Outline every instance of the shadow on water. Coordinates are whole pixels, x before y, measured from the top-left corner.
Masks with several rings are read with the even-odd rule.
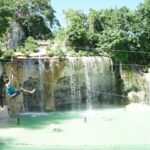
[[[18,127],[30,129],[39,129],[44,127],[45,126],[52,124],[60,124],[65,122],[69,120],[70,121],[74,119],[79,119],[83,118],[82,113],[82,112],[86,112],[86,110],[80,110],[70,111],[62,110],[64,111],[48,112],[49,113],[43,112],[41,113],[37,112],[33,112],[21,113],[11,116],[11,118],[9,119],[4,120],[0,120],[0,128],[18,128]],[[103,107],[105,108],[101,107],[101,110],[106,109],[106,106]],[[18,123],[18,119],[19,117],[19,121]],[[116,108],[115,106],[114,110]],[[108,108],[109,110],[109,107]],[[112,107],[111,108],[112,110]]]
[[[51,124],[60,124],[69,120],[75,119],[76,118],[80,118],[80,115],[76,113],[66,112],[55,112],[51,113],[47,113],[39,114],[40,115],[36,114],[33,114],[29,116],[23,115],[22,121],[24,121],[22,125],[26,127],[27,128],[42,128],[44,126]],[[29,122],[30,121],[32,122]]]
[[[72,112],[62,111],[64,112],[58,112],[42,113],[21,113],[14,116],[12,116],[12,118],[6,120],[0,121],[0,128],[9,128],[14,127],[12,128],[18,127],[30,129],[34,130],[35,129],[39,129],[44,127],[45,126],[52,124],[59,124],[72,119],[81,118],[80,115],[80,114]],[[19,119],[19,123],[18,121]]]

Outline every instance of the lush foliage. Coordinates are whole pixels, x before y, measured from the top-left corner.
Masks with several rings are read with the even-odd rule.
[[[0,60],[3,61],[4,59],[5,62],[11,60],[11,59],[14,55],[14,49],[10,49],[2,53],[1,51],[1,54],[0,57],[1,55]]]
[[[52,30],[53,26],[58,25],[59,27],[59,23],[55,16],[55,12],[52,7],[50,1],[51,0],[29,0],[31,1],[25,0],[0,0],[0,57],[3,53],[2,57],[6,55],[7,56],[12,53],[6,52],[1,52],[3,48],[3,50],[5,50],[4,46],[5,48],[6,41],[8,41],[9,33],[11,33],[12,24],[13,22],[17,22],[22,27],[23,31],[25,34],[25,39],[29,37],[32,37],[37,40],[42,39],[48,39],[53,38],[53,35]],[[35,42],[34,44],[28,43],[28,39],[26,42],[22,41],[23,42],[22,46],[19,46],[16,51],[21,51],[24,55],[29,55],[29,53],[34,52],[36,51],[37,47],[35,49]],[[31,38],[29,38],[32,42]]]
[[[77,51],[83,50],[89,53],[94,50],[94,54],[98,55],[105,54],[113,58],[115,62],[132,63],[140,63],[145,64],[150,60],[150,15],[150,0],[145,0],[145,2],[138,7],[136,11],[132,11],[125,7],[118,9],[94,10],[90,10],[89,14],[85,15],[82,11],[76,10],[68,10],[65,14],[67,22],[66,35],[67,42],[66,42],[68,46],[70,46]],[[149,53],[144,53],[148,51]]]
[[[51,57],[53,56],[57,56],[61,58],[63,58],[67,55],[66,54],[62,48],[61,45],[61,41],[60,44],[58,41],[57,44],[58,45],[54,45],[55,42],[56,44],[56,41],[55,40],[51,40],[49,41],[48,42],[47,51],[47,55]]]
[[[51,37],[52,37],[51,26],[52,28],[55,24],[59,25],[59,23],[54,14],[55,12],[51,6],[49,0],[30,0],[30,2],[29,2],[26,0],[16,0],[16,12],[15,16],[17,20],[22,26],[24,29],[27,36],[31,36],[35,38],[36,39],[47,39]]]
[[[0,0],[0,46],[6,38],[1,38],[6,34],[8,30],[12,20],[18,22],[22,27],[26,35],[26,37],[30,37],[23,45],[18,47],[15,51],[20,51],[24,54],[28,56],[30,52],[37,52],[37,45],[35,41],[37,39],[53,39],[47,49],[47,54],[50,56],[57,56],[59,55],[64,57],[67,53],[64,49],[64,44],[69,50],[69,55],[79,56],[88,55],[106,55],[113,58],[113,60],[117,62],[128,63],[136,63],[147,64],[150,60],[150,0],[145,0],[143,4],[140,4],[138,8],[133,11],[125,7],[119,9],[115,8],[116,9],[95,10],[91,9],[87,15],[81,10],[70,9],[64,12],[65,17],[67,22],[66,28],[61,29],[56,32],[52,32],[52,27],[59,24],[59,23],[55,16],[55,12],[53,9],[49,0],[29,0],[31,1],[23,0]],[[52,47],[56,44],[54,43],[58,43],[54,50]]]
[[[83,13],[82,11],[74,10],[67,10],[69,11],[65,12],[66,19],[68,23],[68,27],[66,33],[67,31],[67,45],[70,46],[75,47],[73,46],[77,47],[77,49],[82,46],[86,46],[88,43],[86,26],[85,21],[86,21],[86,17]]]
[[[27,37],[30,36],[31,36],[36,39],[47,39],[52,37],[52,33],[51,28],[56,25],[59,25],[59,23],[55,16],[55,12],[53,9],[49,0],[29,0],[31,1],[23,0],[0,0],[0,37],[6,32],[10,25],[11,21],[16,21],[22,26]]]
[[[52,28],[55,24],[59,25],[59,23],[54,14],[55,12],[51,6],[50,1],[48,0],[30,0],[29,2],[26,0],[16,0],[15,6],[16,8],[16,12],[15,16],[17,20],[22,26],[24,29],[27,36],[31,36],[35,38],[36,39],[47,39],[51,37],[52,37],[51,26]]]
[[[23,54],[21,55],[30,56],[28,55],[34,52],[38,52],[38,44],[36,40],[33,39],[35,38],[29,37],[28,37],[25,42],[22,46],[18,46],[16,50],[16,52],[20,52]]]
[[[7,30],[9,26],[10,25],[14,10],[12,6],[13,6],[12,4],[12,0],[0,0],[0,37],[4,36],[3,35]]]
[[[32,53],[34,52],[38,52],[39,51],[38,49],[38,45],[37,41],[33,38],[32,37],[28,37],[24,43],[23,45],[19,46],[15,49],[9,49],[5,51],[0,53],[1,57],[0,56],[0,60],[4,60],[6,61],[11,60],[12,57],[16,57],[17,55],[28,56]]]

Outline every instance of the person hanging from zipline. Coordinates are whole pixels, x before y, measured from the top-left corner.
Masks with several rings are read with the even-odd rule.
[[[35,88],[32,90],[31,91],[23,88],[22,87],[18,89],[15,89],[14,84],[13,86],[14,78],[14,72],[12,68],[11,68],[9,76],[9,79],[5,82],[7,82],[5,85],[7,94],[8,94],[10,98],[14,98],[18,96],[21,92],[26,93],[33,94],[35,92]]]

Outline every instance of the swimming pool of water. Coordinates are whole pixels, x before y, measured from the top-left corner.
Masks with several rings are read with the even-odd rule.
[[[43,150],[47,150],[51,149],[56,150],[150,150],[150,107],[141,105],[131,105],[125,109],[126,108],[105,108],[97,110],[83,111],[67,111],[47,113],[25,113],[19,114],[11,119],[7,120],[0,121],[0,149],[5,150]],[[17,125],[17,117],[21,118],[20,119],[20,125]]]

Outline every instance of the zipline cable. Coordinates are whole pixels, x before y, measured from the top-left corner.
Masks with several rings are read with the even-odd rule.
[[[146,67],[150,66],[150,64],[146,65],[136,64],[137,63],[131,64],[132,63],[126,64],[122,63],[124,64],[120,63],[118,64],[116,63],[115,63],[111,65],[116,66],[118,65],[119,67],[120,65],[125,66],[134,66],[138,67],[136,66],[142,67]],[[13,59],[11,63],[16,63],[21,62],[25,61],[23,62],[29,62],[27,61],[31,59],[20,59],[16,60],[18,59]],[[5,60],[9,60],[10,62],[10,59],[3,59]],[[35,59],[37,61],[42,59]],[[1,61],[4,62],[9,62],[7,61]],[[47,61],[48,59],[48,58],[45,58]],[[49,57],[49,59],[50,60],[51,57]],[[53,59],[55,59],[55,58],[51,58]],[[43,59],[44,59],[44,58],[43,58]]]
[[[91,50],[96,49],[98,50],[99,48],[102,52],[106,52],[104,51],[109,52],[114,52],[112,51],[116,52],[129,53],[143,54],[150,54],[150,52],[147,51],[143,52],[139,51],[127,50],[112,50],[114,49],[110,50],[103,50],[100,48],[90,47],[86,48],[88,47],[73,47],[75,48],[85,50],[87,51],[93,49]],[[39,59],[44,58],[40,56],[35,56],[37,57],[31,57],[37,59],[38,57]],[[10,61],[12,59],[7,59],[3,58],[5,59],[0,59],[0,61],[6,60]],[[19,58],[22,60],[25,59],[23,58]],[[28,58],[25,58],[27,61]],[[45,57],[45,58],[49,58],[47,57]]]
[[[93,93],[97,93],[106,94],[114,96],[127,97],[127,96],[120,95],[106,92],[104,91],[92,91]],[[137,66],[142,67],[150,66],[150,65],[146,65],[132,64],[120,64],[123,66],[132,66],[139,67]],[[57,84],[57,85],[65,87],[69,88],[68,87],[70,86],[68,86]],[[23,60],[18,60],[14,59],[11,61],[18,62],[16,61],[21,61]],[[41,83],[41,81],[38,81],[30,79],[31,80],[35,82],[40,82]],[[150,52],[138,52],[141,53],[146,53],[144,54],[150,53]],[[42,82],[44,84],[52,84],[50,83]],[[137,51],[128,51],[129,52],[136,52],[137,54]],[[122,50],[114,50],[117,51],[121,51],[122,53]],[[5,60],[9,60],[10,62],[10,59],[3,59]],[[112,64],[115,65],[121,65],[119,64]],[[92,49],[94,48],[90,48],[88,49]],[[82,47],[77,47],[80,48]],[[127,52],[127,51],[123,51],[126,52]],[[40,61],[40,58],[39,59]]]
[[[99,90],[101,91],[90,90],[91,92],[99,94],[105,94],[109,95],[114,96],[125,98],[127,98],[127,96],[117,94],[111,93],[110,93],[103,91]],[[32,79],[29,79],[29,80],[34,82],[41,83],[48,85],[53,85],[51,86],[55,85],[52,83],[48,83],[43,81],[43,82]],[[61,87],[70,88],[70,86],[64,86],[66,85],[56,83],[56,85]],[[24,78],[21,78],[21,76],[17,78],[22,79]],[[75,89],[78,90],[82,90],[80,89]]]
[[[120,95],[112,93],[110,93],[103,91],[98,91],[90,90],[94,93],[101,94],[105,94],[113,96],[124,97],[124,98],[128,96],[126,96]],[[46,85],[55,85],[53,83],[49,83],[42,81],[43,82],[39,81],[38,81],[34,79],[30,78],[29,80],[34,82],[35,84],[35,82],[40,83],[42,83]],[[66,85],[56,83],[56,85],[61,87],[70,88],[70,86],[64,86]],[[15,75],[17,79],[19,79],[23,80],[23,78],[21,76],[17,75]],[[76,89],[79,90],[81,89]]]
[[[150,54],[150,52],[148,51],[143,52],[139,51],[131,50],[112,50],[114,49],[110,50],[104,50],[100,48],[95,48],[97,47],[93,48],[95,47],[72,47],[74,48],[84,50],[88,50],[86,51],[96,49],[97,50],[101,50],[103,52],[114,52],[112,51],[117,52],[121,52],[126,53],[127,52],[132,53],[136,53],[141,54],[139,53],[144,54]]]

